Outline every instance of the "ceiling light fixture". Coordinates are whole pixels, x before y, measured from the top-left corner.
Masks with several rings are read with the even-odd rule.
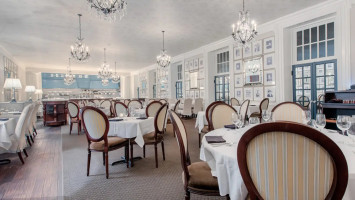
[[[112,76],[112,82],[114,83],[118,83],[120,80],[120,76],[117,74],[116,69],[116,61],[115,64],[115,71]]]
[[[83,43],[84,38],[81,38],[81,14],[78,14],[79,18],[79,36],[77,39],[77,40],[74,45],[71,46],[71,54],[73,58],[79,61],[83,61],[87,60],[90,56],[89,49],[90,48]]]
[[[236,42],[240,44],[243,46],[250,42],[254,39],[257,34],[255,21],[250,21],[249,12],[250,11],[245,11],[245,5],[244,0],[243,1],[243,11],[240,11],[239,14],[239,19],[236,25],[234,23],[232,26],[233,31],[232,36]]]
[[[106,48],[104,48],[104,61],[100,68],[99,69],[98,74],[99,78],[104,79],[102,80],[107,80],[111,78],[112,76],[112,70],[110,68],[109,64],[106,63]],[[104,86],[104,82],[102,82],[103,84]]]
[[[109,80],[107,79],[102,79],[102,85],[104,86],[108,86],[109,84]]]
[[[64,77],[64,84],[69,86],[70,85],[74,83],[75,82],[75,78],[71,71],[71,66],[70,57],[69,59],[69,63],[67,68],[67,72]]]
[[[162,67],[164,68],[168,66],[170,63],[171,58],[170,56],[166,54],[164,43],[165,43],[164,38],[165,40],[164,35],[165,31],[162,31],[163,37],[163,48],[160,54],[160,55],[157,56],[157,64]]]
[[[124,0],[87,0],[91,8],[96,10],[97,13],[99,17],[104,19],[108,21],[116,21],[118,14],[118,16],[120,20],[126,15],[127,11],[126,12],[127,6],[127,2]]]

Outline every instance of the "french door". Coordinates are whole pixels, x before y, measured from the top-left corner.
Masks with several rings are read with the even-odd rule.
[[[312,118],[316,118],[315,117],[317,110],[316,106],[319,102],[318,97],[323,94],[327,91],[332,91],[337,90],[337,74],[336,76],[337,68],[337,60],[329,60],[327,61],[317,62],[295,65],[292,66],[293,84],[293,101],[299,103],[303,105],[307,104],[308,98],[310,103],[309,107],[312,113]]]
[[[230,98],[229,99],[229,94],[230,90],[229,89],[230,79],[229,75],[222,75],[220,76],[215,76],[215,100],[218,101],[223,101],[229,104]]]
[[[176,84],[176,99],[178,99],[182,98],[182,81],[177,81]]]

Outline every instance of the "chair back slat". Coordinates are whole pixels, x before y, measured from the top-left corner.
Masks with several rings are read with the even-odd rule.
[[[162,105],[163,104],[159,101],[154,101],[149,104],[148,105],[146,108],[146,117],[154,117]]]

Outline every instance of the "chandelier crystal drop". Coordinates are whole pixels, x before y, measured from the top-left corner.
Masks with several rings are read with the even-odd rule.
[[[126,15],[127,11],[127,1],[123,0],[87,0],[88,4],[89,3],[90,8],[96,10],[98,16],[103,19],[111,22],[116,21],[117,18],[121,19]]]
[[[106,48],[104,48],[104,61],[100,68],[99,69],[98,74],[99,78],[108,80],[109,79],[111,78],[112,74],[112,70],[110,68],[109,64],[106,63]]]
[[[85,43],[83,43],[84,38],[81,37],[81,14],[78,14],[79,18],[79,36],[77,39],[77,40],[74,45],[71,45],[71,53],[72,57],[78,61],[85,61],[90,57],[89,48]]]
[[[117,74],[116,69],[116,61],[115,64],[115,71],[112,76],[112,82],[114,83],[118,83],[120,80],[120,76]]]
[[[157,64],[162,67],[164,68],[168,66],[170,64],[171,58],[169,55],[167,55],[164,44],[164,35],[165,31],[162,31],[163,37],[163,48],[160,54],[160,55],[157,56]]]
[[[243,1],[243,11],[240,11],[239,14],[239,19],[237,23],[232,25],[233,33],[232,31],[232,36],[236,42],[243,46],[244,46],[249,43],[254,39],[257,34],[255,21],[251,20],[250,19],[249,15],[249,11],[245,11],[245,7],[244,0]]]
[[[75,78],[71,71],[70,57],[69,59],[69,63],[67,68],[67,72],[64,77],[64,84],[66,85],[70,85],[74,83],[75,82]]]

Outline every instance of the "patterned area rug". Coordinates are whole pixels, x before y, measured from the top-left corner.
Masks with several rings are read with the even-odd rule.
[[[166,160],[163,162],[161,146],[158,146],[158,154],[159,168],[155,168],[154,146],[146,146],[146,158],[136,161],[134,168],[126,168],[125,164],[109,166],[109,180],[105,176],[105,168],[103,165],[102,153],[96,152],[92,152],[90,173],[89,177],[86,176],[87,155],[87,141],[84,134],[77,135],[77,131],[74,125],[71,136],[69,133],[69,126],[63,126],[61,130],[63,141],[63,171],[64,193],[65,199],[125,199],[130,200],[137,199],[184,199],[184,192],[182,180],[182,169],[180,159],[180,152],[176,140],[173,136],[172,131],[172,125],[168,125],[166,134],[164,135],[165,141]],[[192,162],[199,161],[199,154],[197,130],[194,128],[195,120],[192,119],[188,120],[184,120],[189,137],[189,149]],[[109,152],[109,163],[120,160],[124,153],[124,149]],[[207,197],[192,194],[190,199],[226,199],[221,197]],[[137,144],[134,148],[134,156],[143,156],[142,149]]]

